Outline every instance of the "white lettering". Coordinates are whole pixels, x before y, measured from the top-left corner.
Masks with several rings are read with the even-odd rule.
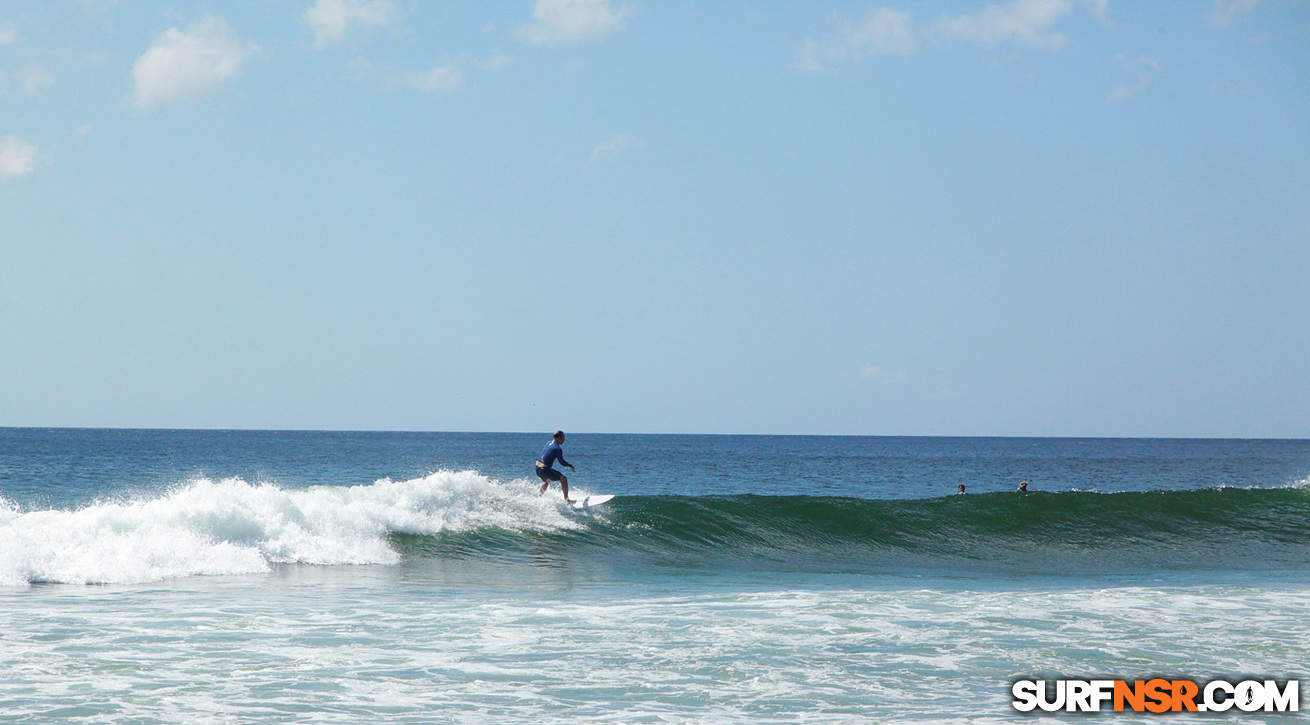
[[[1216,680],[1207,684],[1204,689],[1203,698],[1208,711],[1222,712],[1231,709],[1235,702],[1234,695],[1234,688],[1231,683],[1221,680]],[[1223,694],[1223,699],[1219,699],[1217,693]]]
[[[1265,711],[1294,712],[1299,711],[1299,680],[1288,680],[1281,694],[1274,680],[1267,680],[1263,682],[1266,695]]]
[[[1015,699],[1012,704],[1015,709],[1021,712],[1029,712],[1039,705],[1037,695],[1038,685],[1031,680],[1021,680],[1015,682],[1012,687],[1012,693]]]
[[[1094,690],[1092,712],[1100,712],[1102,704],[1110,701],[1113,696],[1114,684],[1114,680],[1093,680],[1091,683]]]
[[[1245,712],[1252,712],[1264,708],[1266,699],[1264,687],[1259,681],[1247,680],[1238,684],[1235,690],[1235,697],[1238,708]]]
[[[1171,704],[1176,708],[1194,709],[1198,712],[1225,712],[1235,707],[1244,712],[1299,712],[1300,680],[1288,679],[1280,689],[1277,680],[1209,681],[1200,689],[1200,697],[1196,699],[1197,683],[1193,680],[1151,680],[1145,692],[1140,689],[1141,681],[1134,683],[1116,680],[1030,680],[1015,680],[1011,687],[1013,709],[1022,712],[1031,712],[1038,708],[1046,712],[1101,712],[1104,704],[1113,702],[1116,707],[1129,707],[1138,712],[1166,712]],[[1116,695],[1122,691],[1123,703]]]
[[[1046,701],[1046,689],[1047,681],[1043,680],[1038,681],[1038,704],[1041,709],[1048,712],[1052,712],[1060,710],[1063,706],[1065,701],[1066,685],[1066,681],[1062,680],[1058,680],[1054,682],[1055,696],[1053,701]]]
[[[1091,695],[1093,690],[1091,685],[1087,681],[1079,680],[1068,680],[1066,686],[1067,698],[1066,711],[1071,712],[1087,712],[1092,711]]]

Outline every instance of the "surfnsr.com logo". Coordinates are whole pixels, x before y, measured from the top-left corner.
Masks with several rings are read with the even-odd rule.
[[[1153,713],[1180,712],[1223,712],[1235,709],[1245,712],[1299,712],[1299,680],[1288,680],[1281,688],[1274,679],[1233,681],[1215,680],[1202,684],[1186,679],[1173,680],[1157,678],[1132,681],[1101,679],[1017,680],[1011,687],[1013,708],[1021,712],[1030,712],[1036,709],[1048,712],[1099,712],[1108,704],[1115,713],[1126,710]]]

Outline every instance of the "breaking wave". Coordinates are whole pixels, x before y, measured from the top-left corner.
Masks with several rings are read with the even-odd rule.
[[[547,500],[536,496],[532,486],[499,483],[472,471],[441,471],[419,479],[400,481],[382,480],[370,485],[349,487],[324,486],[295,490],[237,480],[193,480],[154,498],[99,502],[74,510],[23,511],[0,498],[0,586],[41,582],[80,583],[131,583],[194,575],[242,574],[266,571],[275,563],[344,564],[395,564],[401,557],[390,542],[392,534],[437,535],[492,528],[520,531],[564,529],[580,526]]]
[[[538,498],[535,485],[525,480],[502,482],[471,471],[441,471],[412,481],[382,480],[367,486],[290,489],[238,480],[193,480],[154,497],[99,502],[74,510],[24,511],[0,498],[0,586],[36,583],[134,583],[186,576],[258,573],[282,563],[334,565],[391,564],[429,559],[481,559],[491,562],[528,561],[544,552],[616,571],[668,566],[709,571],[731,568],[873,572],[952,570],[1053,574],[1099,572],[1296,567],[1310,566],[1310,491],[1305,487],[1120,493],[1066,492],[994,493],[915,500],[874,500],[832,497],[743,495],[695,497],[623,496],[585,516],[563,510],[556,493]]]

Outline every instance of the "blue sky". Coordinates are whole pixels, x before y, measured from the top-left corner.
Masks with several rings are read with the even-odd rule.
[[[1205,3],[1036,0],[997,2],[776,2],[269,0],[233,2],[0,2],[0,425],[146,427],[944,435],[1310,437],[1310,3],[1284,0]]]

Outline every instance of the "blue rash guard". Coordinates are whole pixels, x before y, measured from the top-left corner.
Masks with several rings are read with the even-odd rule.
[[[543,450],[538,460],[543,464],[546,469],[552,469],[555,462],[557,461],[563,466],[572,466],[563,457],[561,446],[552,440]]]

